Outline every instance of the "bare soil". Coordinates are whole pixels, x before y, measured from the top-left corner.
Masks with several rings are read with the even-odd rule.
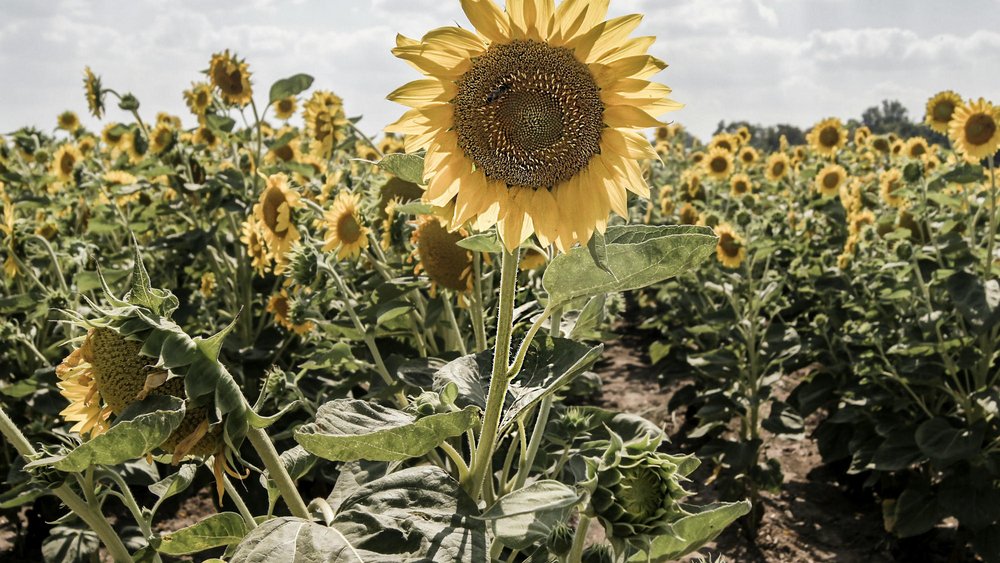
[[[779,494],[763,492],[759,501],[763,508],[763,519],[756,534],[749,532],[745,523],[730,526],[717,540],[701,550],[701,556],[742,563],[831,562],[856,563],[915,562],[923,563],[976,561],[963,550],[954,550],[954,529],[946,525],[908,543],[901,543],[884,532],[881,510],[873,498],[838,483],[838,472],[824,465],[815,443],[810,437],[820,419],[818,414],[807,418],[805,436],[765,435],[767,457],[780,460],[785,482]],[[646,352],[651,336],[619,327],[620,338],[606,344],[604,359],[596,368],[604,383],[601,401],[603,406],[642,415],[665,429],[679,453],[683,453],[683,414],[668,412],[667,406],[672,394],[692,380],[680,378],[661,382],[660,370],[651,365]],[[719,495],[713,484],[706,485],[697,472],[689,488],[697,491],[694,501],[700,504],[716,501]],[[775,395],[784,397],[794,388],[802,374],[789,374],[776,386]]]

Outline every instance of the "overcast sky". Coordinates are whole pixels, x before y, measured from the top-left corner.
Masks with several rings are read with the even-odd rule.
[[[469,26],[456,0],[228,0],[224,1],[180,0],[0,0],[0,134],[28,124],[51,130],[58,112],[68,109],[87,114],[81,83],[83,67],[89,64],[109,88],[132,92],[142,101],[141,113],[151,119],[161,109],[180,115],[191,125],[180,91],[201,78],[212,53],[229,47],[249,61],[258,100],[263,101],[272,81],[303,71],[316,77],[315,88],[330,89],[344,97],[348,115],[363,115],[362,128],[374,134],[400,114],[401,108],[385,100],[385,95],[403,82],[418,78],[416,71],[389,54],[396,32],[416,38],[431,28],[457,23]],[[703,137],[713,132],[719,119],[808,126],[828,115],[852,118],[884,98],[898,98],[918,117],[928,96],[950,88],[967,97],[986,97],[1000,103],[1000,0],[612,0],[612,15],[639,12],[646,16],[637,33],[659,37],[651,52],[671,65],[656,78],[674,89],[674,98],[687,106],[670,116]],[[93,129],[97,121],[85,117],[84,122]],[[115,108],[106,119],[121,117]]]

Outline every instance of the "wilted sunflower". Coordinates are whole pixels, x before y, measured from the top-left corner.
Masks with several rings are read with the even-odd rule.
[[[310,147],[311,153],[322,158],[329,158],[335,149],[346,137],[346,129],[348,122],[344,112],[342,99],[331,92],[318,90],[305,103],[303,107],[303,114],[307,135],[314,141]]]
[[[343,260],[349,257],[354,258],[358,257],[361,251],[367,248],[369,243],[368,239],[369,229],[362,222],[359,211],[360,195],[344,191],[337,195],[330,209],[325,212],[323,222],[326,230],[325,243],[322,250],[328,252],[336,250],[338,260]]]
[[[807,136],[807,140],[814,150],[818,153],[825,156],[832,156],[836,154],[838,150],[846,144],[847,140],[847,134],[842,125],[840,120],[836,118],[828,118],[816,124],[810,131]]]
[[[64,130],[70,133],[75,133],[80,126],[80,122],[76,113],[68,110],[60,114],[57,118],[57,128]]]
[[[704,168],[707,174],[711,177],[718,180],[726,180],[733,171],[733,154],[729,151],[721,147],[717,147],[710,150],[703,163]]]
[[[54,156],[51,165],[52,173],[62,181],[72,181],[74,169],[83,162],[83,156],[77,145],[67,143],[59,147]]]
[[[791,166],[790,158],[784,153],[778,152],[770,155],[767,160],[765,166],[765,175],[766,179],[773,182],[778,181],[785,177],[788,173]]]
[[[273,108],[274,107],[275,116],[279,119],[286,120],[290,119],[295,113],[297,109],[297,100],[295,96],[289,96],[275,101]]]
[[[433,215],[423,215],[417,220],[417,225],[410,238],[416,248],[414,252],[419,261],[415,269],[415,274],[424,271],[432,283],[432,289],[440,287],[461,293],[465,293],[471,289],[473,281],[472,274],[472,252],[457,245],[467,234],[463,229],[450,233],[439,218]]]
[[[243,225],[240,241],[246,246],[248,255],[251,259],[251,265],[257,271],[258,275],[262,276],[269,271],[271,264],[270,256],[265,246],[264,240],[261,232],[262,230],[255,219],[251,216],[246,219]]]
[[[960,105],[956,108],[949,126],[949,137],[957,151],[963,154],[967,161],[977,162],[984,158],[992,157],[1000,147],[1000,108],[982,98],[976,101]]]
[[[104,112],[104,105],[103,92],[100,78],[94,74],[88,65],[84,71],[84,79],[85,95],[89,112],[95,117],[100,119]]]
[[[739,197],[752,192],[753,186],[751,179],[747,174],[741,173],[733,176],[730,181],[730,191],[733,196]]]
[[[505,246],[511,251],[535,232],[543,246],[553,242],[562,250],[589,240],[595,229],[603,231],[610,211],[627,216],[627,189],[645,198],[650,194],[637,160],[657,158],[654,149],[636,129],[663,125],[654,117],[681,106],[667,98],[669,87],[647,81],[666,65],[646,53],[652,38],[626,39],[642,19],[637,14],[604,21],[608,4],[566,0],[557,8],[547,0],[511,1],[505,13],[491,0],[463,0],[462,7],[479,34],[455,26],[434,30],[418,41],[399,36],[394,53],[429,77],[408,84],[391,93],[389,99],[413,107],[386,130],[405,134],[407,153],[426,148],[425,173],[428,183],[425,200],[440,207],[454,201],[453,229],[472,221],[479,230],[496,224]]]
[[[907,157],[914,158],[919,158],[928,153],[929,147],[927,140],[922,137],[919,136],[913,137],[907,140],[904,147],[903,152]]]
[[[260,227],[269,252],[278,265],[278,271],[284,262],[285,256],[292,244],[300,239],[300,235],[292,219],[292,209],[302,206],[299,193],[289,185],[287,176],[283,174],[276,174],[268,177],[266,185],[253,209],[253,215],[257,220]]]
[[[149,152],[155,155],[161,154],[167,151],[174,145],[175,135],[173,128],[168,123],[159,123],[150,131],[149,138]]]
[[[728,223],[721,223],[714,228],[716,234],[719,238],[716,251],[716,257],[725,267],[734,269],[739,267],[742,263],[746,256],[746,250],[743,239]]]
[[[192,83],[191,89],[183,91],[183,96],[187,105],[192,113],[200,118],[205,115],[212,102],[212,92],[210,84],[202,82]]]
[[[884,202],[893,207],[899,208],[905,203],[905,199],[897,193],[903,186],[903,176],[899,169],[891,168],[882,172],[879,177],[880,189],[880,194]]]
[[[227,50],[222,53],[213,54],[208,72],[212,85],[219,89],[222,98],[226,103],[242,107],[250,103],[252,99],[252,92],[250,80],[250,74],[247,63],[238,59]]]
[[[963,104],[962,98],[956,93],[947,89],[935,95],[928,100],[926,107],[925,123],[936,132],[947,135],[949,131],[949,124],[953,117],[955,109]]]
[[[840,189],[847,178],[847,172],[843,167],[837,164],[828,164],[820,170],[815,179],[815,187],[823,196],[828,197],[836,196],[840,193]]]
[[[759,158],[758,150],[748,145],[741,148],[738,153],[737,160],[744,166],[749,166],[754,164]]]

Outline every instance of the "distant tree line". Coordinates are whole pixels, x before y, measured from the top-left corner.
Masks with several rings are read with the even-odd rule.
[[[922,123],[922,119],[916,122],[911,119],[905,106],[897,100],[883,100],[880,105],[870,107],[863,112],[860,120],[851,118],[845,125],[851,132],[863,125],[868,127],[873,133],[878,135],[894,133],[902,138],[922,136],[930,142],[948,146],[948,138],[932,130]],[[791,145],[804,144],[807,130],[788,124],[781,124],[765,126],[744,121],[720,121],[714,133],[726,132],[732,133],[745,125],[752,133],[751,145],[761,150],[772,151],[779,149],[780,138],[783,134]]]

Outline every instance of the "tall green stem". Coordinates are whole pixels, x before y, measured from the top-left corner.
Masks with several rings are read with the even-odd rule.
[[[509,384],[507,375],[513,328],[513,314],[516,291],[517,269],[519,257],[519,250],[510,252],[505,249],[502,256],[501,277],[497,329],[491,380],[480,438],[472,466],[471,475],[470,492],[474,499],[479,499],[486,476],[492,466],[492,457],[497,438],[497,432]]]
[[[276,484],[281,495],[293,516],[309,520],[311,518],[305,502],[299,493],[293,480],[285,469],[271,440],[263,430],[251,426],[248,432],[247,437],[261,458],[270,477]]]
[[[996,181],[994,171],[993,159],[992,156],[988,159],[991,179],[990,194],[990,207],[989,230],[987,241],[987,250],[985,264],[985,275],[988,280],[992,273],[993,255],[997,230],[997,198]]]
[[[119,563],[130,563],[133,559],[117,534],[102,514],[93,508],[81,498],[67,485],[63,484],[52,490],[53,494],[59,498],[71,511],[88,525],[98,536],[114,560]],[[32,459],[37,453],[34,448],[13,422],[9,418],[4,410],[0,407],[0,431],[8,442],[16,449],[21,456],[28,460]]]
[[[482,291],[482,274],[481,269],[482,257],[479,252],[473,252],[473,282],[472,301],[470,308],[475,340],[475,349],[476,353],[485,351],[487,346],[485,329],[484,314],[484,307]]]

